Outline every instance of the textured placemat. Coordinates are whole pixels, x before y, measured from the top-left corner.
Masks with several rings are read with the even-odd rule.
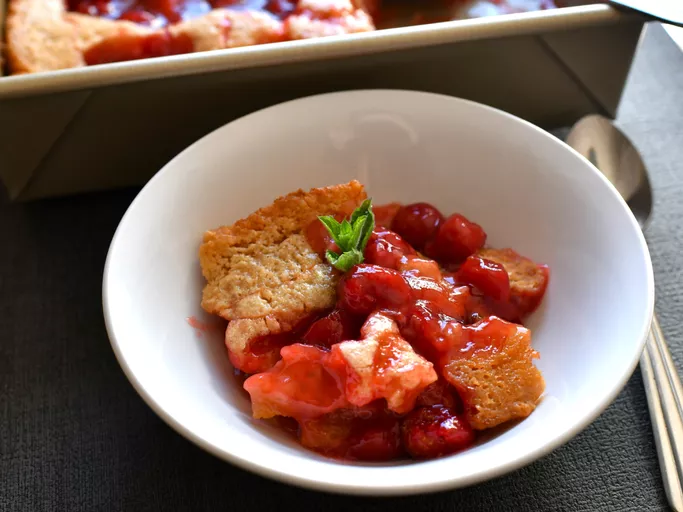
[[[109,241],[135,190],[18,205],[0,204],[0,510],[42,511],[145,510],[277,510],[287,502],[301,510],[412,511],[642,511],[666,509],[640,372],[636,372],[612,406],[593,424],[564,447],[520,471],[476,487],[428,496],[394,499],[349,498],[310,492],[261,479],[215,459],[172,431],[138,397],[117,365],[105,332],[100,302],[102,269]],[[657,281],[657,308],[679,364],[683,361],[682,290],[683,248],[683,169],[683,55],[659,26],[649,31],[636,61],[620,115],[620,124],[639,146],[652,173],[656,213],[647,233],[654,261]]]

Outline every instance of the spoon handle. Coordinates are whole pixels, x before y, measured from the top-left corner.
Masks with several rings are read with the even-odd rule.
[[[656,316],[654,315],[650,332],[641,359],[641,369],[647,397],[658,456],[666,493],[670,504],[675,511],[683,512],[683,388],[679,377]]]
[[[662,22],[683,26],[683,3],[678,0],[610,0],[609,3],[618,6],[623,7],[640,12],[656,19]]]

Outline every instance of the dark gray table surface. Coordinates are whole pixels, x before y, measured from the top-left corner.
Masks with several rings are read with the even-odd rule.
[[[0,200],[0,510],[34,511],[153,510],[273,510],[288,501],[303,510],[431,511],[642,511],[666,509],[641,375],[638,369],[614,403],[586,430],[555,452],[521,470],[482,485],[436,495],[395,499],[376,499],[333,496],[290,487],[254,476],[208,455],[170,429],[142,402],[119,369],[105,332],[100,301],[102,268],[111,236],[136,191],[128,190],[17,205]],[[635,63],[618,118],[620,124],[640,148],[649,167],[655,192],[655,215],[647,231],[657,282],[657,310],[680,368],[683,358],[683,224],[683,55],[657,25],[650,28]]]

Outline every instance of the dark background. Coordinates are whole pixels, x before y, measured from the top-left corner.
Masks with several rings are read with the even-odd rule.
[[[388,499],[356,498],[313,493],[262,479],[210,456],[171,430],[141,401],[119,368],[105,332],[100,301],[102,269],[109,243],[118,222],[137,191],[129,190],[14,205],[0,198],[0,510],[36,511],[151,510],[272,510],[289,503],[302,510],[431,511],[563,511],[630,511],[667,510],[640,373],[637,369],[624,390],[600,418],[568,444],[518,472],[475,487],[428,496]],[[657,311],[680,369],[683,356],[682,300],[683,231],[683,54],[657,25],[648,30],[626,90],[618,120],[643,153],[655,191],[655,214],[647,231],[657,282]]]

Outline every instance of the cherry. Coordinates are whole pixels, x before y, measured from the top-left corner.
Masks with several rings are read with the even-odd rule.
[[[428,241],[436,234],[438,228],[445,219],[438,209],[427,203],[415,203],[401,207],[394,218],[391,228],[402,236],[406,241],[419,250],[423,248]]]
[[[339,254],[339,248],[328,231],[325,226],[318,218],[309,223],[305,230],[305,236],[307,241],[313,250],[323,258],[328,249]],[[340,222],[343,220],[343,215],[334,215],[335,219]]]
[[[252,374],[265,371],[273,367],[280,359],[280,353],[282,348],[292,344],[299,340],[303,332],[305,332],[316,316],[308,315],[300,320],[293,328],[292,330],[275,334],[269,334],[255,337],[249,340],[243,350],[238,352],[228,349],[228,355],[231,362],[236,369],[248,374]]]
[[[401,207],[401,204],[396,202],[383,205],[373,206],[373,212],[375,216],[375,222],[376,226],[380,226],[387,229],[391,228],[392,223],[395,216],[398,211]]]
[[[475,437],[474,431],[464,418],[458,416],[452,409],[439,405],[415,409],[404,419],[402,427],[402,434],[404,446],[410,455],[416,458],[434,458],[450,454],[465,449],[473,444]]]
[[[270,370],[250,376],[244,383],[244,388],[251,396],[254,418],[267,418],[279,415],[292,417],[297,419],[319,416],[343,407],[347,405],[340,376],[326,364],[329,353],[315,347],[301,344],[294,344],[281,349],[282,359]]]
[[[266,5],[264,8],[271,13],[284,18],[296,10],[296,2],[288,0],[268,0]]]
[[[134,10],[128,11],[122,14],[119,19],[131,21],[139,24],[148,25],[152,24],[156,18],[153,14],[143,10],[136,9]]]
[[[339,306],[354,314],[367,315],[378,309],[402,310],[409,304],[411,296],[411,289],[406,281],[400,273],[394,270],[375,265],[361,264],[355,266],[343,276],[338,285]]]
[[[415,255],[405,257],[405,261],[401,261],[397,269],[405,276],[428,277],[437,281],[441,281],[443,277],[441,270],[437,262],[428,258]]]
[[[447,382],[441,378],[422,391],[416,401],[416,407],[420,407],[440,405],[450,408],[454,408],[459,404],[455,397],[454,392],[448,382]]]
[[[447,315],[452,318],[460,320],[464,319],[466,315],[466,304],[469,293],[469,289],[463,286],[455,287],[444,281],[437,281],[427,277],[406,275],[405,278],[412,290],[414,299],[428,301],[436,307],[440,313]]]
[[[398,458],[403,452],[400,424],[399,420],[394,417],[387,417],[382,419],[366,422],[368,424],[360,427],[350,440],[350,445],[346,454],[348,458],[357,460],[372,461],[385,461]]]
[[[453,348],[461,346],[464,338],[463,326],[461,322],[440,312],[438,307],[433,303],[423,300],[418,300],[410,310],[407,324],[401,332],[415,349],[438,366],[443,356],[449,353]]]
[[[110,3],[104,0],[82,0],[80,1],[69,1],[69,9],[73,11],[94,16],[108,16],[110,13]]]
[[[333,311],[328,315],[318,320],[312,324],[304,335],[303,340],[308,344],[324,348],[328,348],[335,344],[348,340],[358,339],[360,336],[360,328],[363,322],[346,311],[337,309]]]
[[[482,247],[486,240],[486,234],[482,228],[477,224],[470,221],[460,214],[453,214],[440,225],[434,238],[427,243],[424,249],[425,254],[444,263],[457,263],[462,261]]]
[[[186,33],[173,36],[167,31],[157,33],[144,35],[124,34],[105,39],[87,49],[84,54],[85,62],[90,65],[115,62],[188,53],[193,52],[193,41]]]
[[[407,261],[407,257],[416,254],[414,249],[397,234],[394,232],[383,228],[379,228],[374,230],[369,239],[365,250],[364,257],[366,262],[388,268],[397,270]]]
[[[508,274],[504,267],[499,263],[473,255],[468,257],[456,274],[456,279],[461,283],[470,285],[476,288],[485,295],[499,301],[507,301],[510,297],[510,283]]]
[[[524,318],[537,309],[541,302],[547,288],[549,279],[549,268],[545,265],[540,265],[509,248],[507,249],[484,249],[479,253],[481,257],[495,262],[503,266],[509,276],[510,288],[510,302],[515,308],[520,317]]]

